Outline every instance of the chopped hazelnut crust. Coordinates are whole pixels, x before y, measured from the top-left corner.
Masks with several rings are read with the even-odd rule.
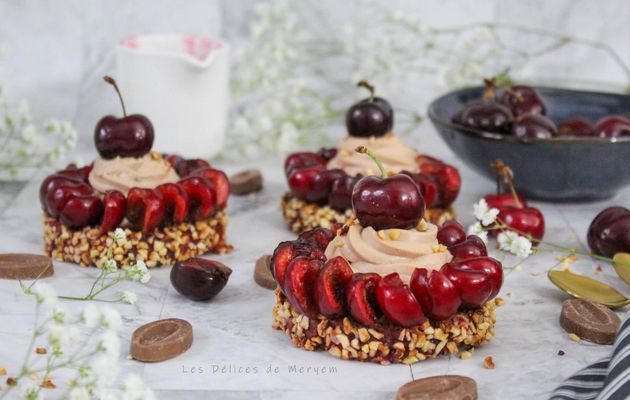
[[[114,259],[120,267],[133,265],[138,259],[144,261],[147,267],[153,267],[172,264],[176,261],[180,261],[208,253],[217,253],[222,254],[230,252],[233,247],[226,242],[226,231],[228,219],[224,211],[220,211],[208,219],[192,222],[160,227],[149,233],[124,228],[126,239],[122,241],[115,241],[114,232],[101,233],[100,227],[88,227],[78,230],[72,230],[62,225],[58,220],[45,216],[43,220],[44,224],[45,253],[56,260],[70,262],[86,266],[96,266],[100,269],[107,259]]]
[[[296,233],[301,233],[319,227],[330,228],[335,224],[345,224],[353,215],[352,210],[350,209],[343,211],[336,210],[328,205],[320,205],[299,199],[289,193],[285,193],[282,198],[280,206],[285,220],[291,230]],[[452,207],[446,208],[431,208],[426,210],[425,215],[425,220],[438,225],[442,225],[445,221],[455,219],[455,213]]]
[[[491,300],[485,303],[482,307],[457,313],[445,321],[427,321],[421,326],[410,328],[390,326],[377,329],[361,325],[349,317],[331,320],[320,315],[315,319],[311,319],[297,311],[280,291],[276,289],[276,304],[273,310],[274,321],[273,328],[284,331],[291,339],[294,346],[313,351],[327,351],[334,356],[347,360],[367,361],[387,365],[393,363],[411,364],[436,357],[441,354],[456,354],[461,351],[463,360],[471,356],[470,349],[486,344],[494,335],[495,313],[495,301]]]

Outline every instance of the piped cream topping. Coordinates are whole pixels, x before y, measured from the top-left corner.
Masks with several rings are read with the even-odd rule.
[[[355,149],[359,146],[364,146],[370,149],[376,157],[380,159],[387,171],[391,173],[397,173],[403,170],[414,172],[419,172],[419,167],[416,160],[418,155],[417,151],[406,145],[400,138],[391,133],[382,137],[376,138],[347,137],[340,142],[337,155],[328,162],[327,169],[339,168],[345,171],[348,175],[353,176],[360,174],[365,176],[379,174],[379,172],[373,160],[365,154],[356,153]]]
[[[371,227],[364,227],[356,224],[349,227],[347,234],[335,237],[326,248],[325,254],[328,259],[337,256],[342,256],[348,261],[354,272],[366,273],[371,272],[377,273],[383,276],[397,271],[403,281],[408,282],[415,268],[423,267],[430,271],[439,269],[446,263],[451,261],[452,256],[444,246],[439,244],[437,240],[437,225],[427,224],[423,231],[416,229],[389,229],[377,231]]]
[[[154,188],[163,183],[176,183],[180,178],[168,162],[160,157],[155,157],[151,153],[139,158],[127,157],[117,157],[113,159],[109,159],[97,158],[94,162],[93,168],[89,176],[89,182],[96,191],[103,193],[109,190],[117,190],[121,192],[126,196],[129,190],[134,187],[145,188]]]

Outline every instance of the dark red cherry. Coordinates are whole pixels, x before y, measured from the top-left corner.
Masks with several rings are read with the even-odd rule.
[[[546,114],[546,108],[544,103],[537,92],[533,87],[524,85],[514,85],[506,89],[505,89],[499,101],[506,106],[509,107],[514,116],[517,116],[528,113],[537,114]]]
[[[68,201],[74,197],[91,195],[93,191],[89,185],[75,181],[68,181],[57,185],[46,193],[44,204],[46,213],[53,218],[57,218],[65,206]]]
[[[464,126],[471,128],[490,132],[501,133],[507,133],[513,120],[513,115],[509,108],[494,101],[484,100],[479,100],[465,106],[454,121]]]
[[[430,318],[438,320],[443,320],[448,318],[453,315],[457,311],[461,304],[458,290],[452,282],[441,272],[437,270],[429,271],[424,268],[416,268],[413,273],[409,284],[411,291],[421,306],[425,314]]]
[[[602,118],[598,121],[594,127],[595,135],[603,138],[610,137],[619,137],[630,136],[630,118],[622,116],[617,115],[613,115]]]
[[[232,272],[230,268],[217,261],[199,258],[191,258],[185,261],[177,261],[173,266],[170,273],[170,279],[173,286],[180,294],[190,299],[198,301],[204,301],[212,299],[225,287]]]
[[[326,201],[331,191],[333,185],[335,181],[346,176],[346,173],[340,169],[332,169],[328,170],[323,170],[316,174],[306,194],[306,198],[308,201],[315,202]]]
[[[337,155],[338,150],[335,148],[320,148],[322,149],[318,150],[316,154],[323,158],[327,163],[329,161]]]
[[[547,139],[558,135],[558,131],[556,125],[550,119],[543,115],[530,113],[528,114],[523,114],[517,117],[514,122],[512,128],[512,134],[519,138],[528,138]]]
[[[100,221],[103,214],[103,202],[98,196],[92,195],[88,195],[86,196],[76,196],[67,201],[59,215],[59,221],[64,225],[74,229],[79,229],[87,226],[96,225]]]
[[[324,167],[326,164],[326,160],[321,156],[317,154],[309,152],[301,152],[297,153],[294,153],[288,156],[285,161],[284,167],[287,178],[293,170],[293,169],[314,166],[318,165]]]
[[[482,239],[475,235],[469,235],[465,240],[453,245],[447,247],[449,251],[455,259],[464,259],[478,257],[483,256],[487,256],[487,249]]]
[[[316,176],[326,168],[321,165],[311,165],[313,166],[297,167],[292,169],[288,177],[289,188],[292,194],[298,198],[306,200]]]
[[[461,224],[456,221],[453,220],[445,222],[438,230],[437,239],[439,243],[448,247],[458,244],[466,240],[466,232]]]
[[[352,208],[352,193],[355,185],[359,181],[360,177],[353,177],[346,175],[334,181],[328,198],[328,202],[331,207],[337,210],[344,210]]]
[[[558,125],[558,134],[561,136],[566,136],[585,137],[594,136],[594,131],[593,127],[589,121],[584,118],[580,117],[573,117],[563,122]]]
[[[97,150],[102,157],[106,159],[111,159],[118,156],[123,157],[141,157],[148,153],[152,147],[154,139],[154,130],[150,121],[146,116],[139,114],[127,115],[123,100],[119,90],[114,80],[110,77],[106,76],[105,81],[113,85],[119,96],[123,110],[124,117],[120,118],[109,115],[102,118],[96,125],[94,135],[94,142]]]
[[[357,86],[366,87],[370,92],[370,97],[364,99],[350,107],[346,114],[346,126],[350,136],[361,137],[380,137],[391,131],[393,125],[394,115],[392,107],[385,99],[374,96],[374,87],[364,81],[360,81]]]
[[[630,253],[630,210],[625,207],[610,207],[602,211],[594,218],[589,227],[587,237],[589,246],[592,252],[606,257],[610,257],[619,252],[625,252]]]
[[[436,207],[440,202],[440,187],[438,179],[430,175],[426,174],[418,173],[414,173],[407,171],[403,171],[400,173],[410,176],[419,187],[421,191],[427,207]]]
[[[489,195],[483,196],[490,208],[495,208],[500,210],[506,207],[513,207],[522,208],[528,206],[525,200],[522,196],[517,194],[516,197],[510,192],[494,195]]]
[[[109,190],[104,194],[103,201],[103,218],[101,224],[101,232],[106,233],[115,229],[121,224],[125,217],[126,213],[126,197],[120,192],[116,190]]]
[[[543,214],[539,209],[532,207],[524,207],[520,208],[514,207],[506,207],[501,209],[498,218],[506,225],[514,229],[521,234],[530,235],[539,240],[543,238],[545,230],[545,222]]]

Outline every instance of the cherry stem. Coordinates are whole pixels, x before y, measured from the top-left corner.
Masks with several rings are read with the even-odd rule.
[[[495,169],[498,173],[497,178],[497,191],[499,191],[499,177],[503,177],[503,182],[507,185],[511,193],[518,208],[522,208],[523,206],[518,196],[512,181],[514,174],[510,167],[504,164],[504,163],[500,158],[491,163],[491,168]]]
[[[375,87],[365,80],[362,80],[357,83],[358,88],[359,87],[362,87],[367,89],[370,93],[369,102],[373,102],[374,101]]]
[[[492,78],[484,79],[485,89],[482,96],[482,100],[491,101],[489,100],[494,100],[496,96],[496,78]]]
[[[359,153],[368,155],[377,165],[382,175],[382,178],[387,178],[388,174],[384,166],[380,160],[380,159],[375,156],[372,152],[371,150],[364,146],[359,146],[354,150]]]
[[[127,116],[125,104],[123,98],[115,80],[111,77],[106,75],[103,78],[105,81],[114,87],[118,95],[123,110],[123,114],[125,118]]]

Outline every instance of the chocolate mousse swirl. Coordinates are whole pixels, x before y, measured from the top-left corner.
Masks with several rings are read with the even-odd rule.
[[[328,259],[337,256],[343,256],[348,261],[354,272],[374,272],[384,276],[397,271],[403,281],[408,282],[415,268],[423,267],[429,270],[437,270],[453,258],[444,246],[439,245],[437,238],[437,226],[428,223],[425,231],[420,231],[416,229],[403,230],[399,229],[389,229],[377,231],[371,227],[364,228],[356,224],[350,227],[346,235],[337,236],[329,244],[326,249],[325,254]]]
[[[174,183],[178,181],[179,177],[168,162],[161,158],[153,157],[150,153],[140,158],[126,157],[119,157],[109,160],[101,158],[97,158],[94,162],[93,168],[89,176],[89,182],[96,191],[103,193],[109,190],[117,190],[121,192],[126,196],[129,190],[134,187],[145,188],[154,188],[163,183]]]
[[[364,176],[378,174],[378,172],[373,161],[367,155],[358,153],[354,150],[359,146],[364,146],[369,148],[381,161],[388,172],[395,173],[405,170],[412,172],[418,172],[419,168],[416,159],[418,155],[417,151],[408,146],[397,137],[391,133],[381,137],[376,138],[348,137],[342,140],[339,146],[337,155],[329,161],[327,167],[328,169],[339,168],[345,171],[348,175],[353,176],[360,174]]]

